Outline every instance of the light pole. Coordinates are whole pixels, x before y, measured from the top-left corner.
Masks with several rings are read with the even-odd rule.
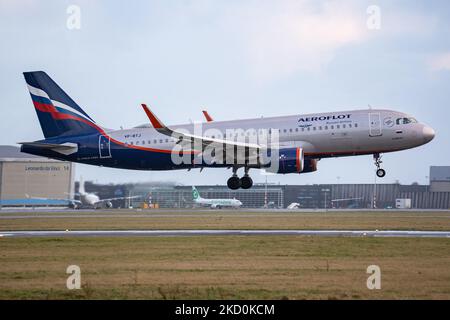
[[[374,184],[374,188],[372,202],[372,209],[376,209],[376,198],[377,180],[377,176],[375,173]]]
[[[265,181],[265,185],[264,200],[264,208],[267,209],[268,209],[268,203],[267,188],[267,176],[266,174]]]
[[[331,191],[329,190],[331,189],[323,189],[320,191],[324,192],[325,196],[325,198],[324,209],[327,210],[327,192]]]

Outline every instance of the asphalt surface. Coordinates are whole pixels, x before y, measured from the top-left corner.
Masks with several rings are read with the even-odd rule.
[[[16,231],[0,232],[0,237],[116,237],[143,236],[147,237],[198,236],[263,236],[284,235],[336,237],[406,237],[419,238],[423,237],[442,238],[450,238],[450,231],[403,231],[386,230],[380,231],[374,230],[362,231],[340,230],[91,230],[84,230],[72,231],[69,230],[65,231]]]

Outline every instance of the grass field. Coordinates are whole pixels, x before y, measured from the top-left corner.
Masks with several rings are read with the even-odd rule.
[[[419,299],[450,299],[450,239],[424,238],[362,238],[287,236],[206,236],[200,237],[130,237],[108,238],[101,237],[71,238],[0,238],[0,299],[223,299]],[[52,218],[39,218],[43,213],[0,214],[0,230],[130,229],[378,229],[450,230],[450,213],[442,212],[415,213],[411,212],[359,212],[296,213],[218,212],[204,211],[197,214],[191,212],[137,213],[78,212],[76,218],[68,214],[44,213]],[[81,267],[82,290],[68,290],[66,286],[66,267],[73,264]],[[381,267],[381,290],[370,290],[366,288],[367,267],[374,264]]]
[[[428,230],[445,231],[450,230],[450,211],[444,212],[344,212],[337,211],[321,212],[255,212],[219,211],[177,212],[166,211],[155,213],[151,211],[122,211],[118,212],[110,211],[75,212],[55,213],[35,212],[37,213],[0,214],[0,231],[23,230],[62,230],[129,229],[335,229],[358,230]],[[25,214],[27,218],[16,218]]]
[[[450,299],[450,239],[374,238],[332,238],[279,236],[275,237],[173,237],[139,238],[31,238],[1,239],[0,276],[0,299],[86,299],[106,298],[145,299],[314,299],[402,299],[409,298]],[[66,290],[66,267],[72,263],[81,267],[82,290]],[[382,275],[381,290],[368,290],[366,286],[366,267],[373,264],[380,265]]]

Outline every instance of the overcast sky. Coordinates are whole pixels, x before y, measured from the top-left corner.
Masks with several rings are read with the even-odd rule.
[[[257,117],[333,111],[368,107],[387,107],[408,113],[437,130],[437,136],[430,144],[415,149],[384,155],[384,167],[388,172],[382,182],[425,183],[431,165],[450,165],[449,137],[450,91],[450,1],[391,1],[322,1],[314,0],[282,1],[81,1],[0,0],[0,88],[2,95],[0,113],[0,145],[42,139],[42,133],[22,75],[23,71],[44,70],[100,125],[110,128],[130,127],[145,123],[147,119],[139,104],[146,101],[165,123],[178,124],[202,119],[201,109],[206,108],[215,119],[228,120]],[[225,184],[230,172],[225,169],[161,172],[123,170],[92,167],[76,164],[76,175],[100,182],[170,181],[184,184]],[[318,172],[304,175],[268,176],[269,182],[286,184],[342,183],[373,183],[374,167],[371,156],[320,160]],[[80,29],[69,29],[67,25],[74,26],[67,9],[71,4],[80,7]],[[369,5],[376,5],[380,10],[379,29],[368,28],[367,21],[373,27],[373,15],[366,13]],[[251,174],[256,182],[263,182],[266,177],[256,170]]]

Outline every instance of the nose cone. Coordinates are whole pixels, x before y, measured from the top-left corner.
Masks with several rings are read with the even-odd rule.
[[[426,143],[430,142],[435,136],[435,132],[432,127],[426,126],[423,129],[423,138],[425,142]]]

